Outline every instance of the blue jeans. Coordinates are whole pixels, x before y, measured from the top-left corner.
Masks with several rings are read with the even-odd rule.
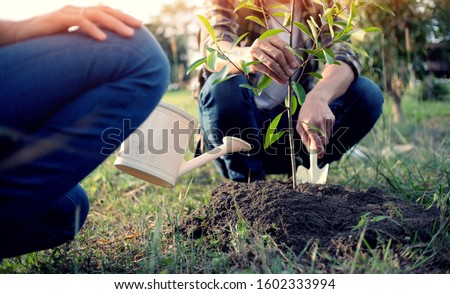
[[[167,58],[155,38],[146,29],[139,29],[130,40],[108,32],[108,41],[98,42],[80,33],[69,33],[33,39],[0,48],[0,99],[2,106],[0,110],[0,237],[0,258],[8,257],[56,246],[72,239],[85,221],[89,208],[87,196],[78,183],[110,155],[131,132],[140,125],[157,105],[167,87],[169,79],[169,66]],[[114,138],[108,130],[115,130]]]
[[[208,78],[199,95],[199,103],[200,121],[206,148],[211,149],[221,144],[223,136],[237,136],[249,142],[254,147],[249,154],[238,154],[226,155],[216,160],[216,164],[223,176],[232,180],[244,182],[263,179],[266,174],[291,174],[291,167],[289,142],[287,134],[264,151],[264,137],[271,121],[284,110],[284,106],[279,106],[271,110],[261,110],[256,108],[253,91],[240,87],[240,84],[249,83],[244,76],[237,76],[219,84],[211,85],[217,77],[214,73]],[[382,113],[383,95],[378,86],[368,79],[363,77],[358,77],[350,86],[346,93],[332,102],[330,107],[335,116],[335,122],[329,144],[326,147],[325,156],[317,163],[321,166],[341,158],[343,154],[362,139],[371,129]],[[294,140],[296,157],[302,162],[305,167],[309,168],[309,154],[301,142],[300,136],[295,132]],[[288,128],[287,116],[283,115],[278,127],[278,131]],[[296,125],[299,109],[293,116],[293,124]]]

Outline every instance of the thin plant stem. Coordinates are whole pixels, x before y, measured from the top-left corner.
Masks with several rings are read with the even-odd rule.
[[[292,118],[293,118],[292,109],[292,75],[289,79],[288,90],[288,107],[287,111],[288,117],[289,137],[290,153],[291,161],[292,181],[293,189],[296,189],[297,184],[296,173],[295,155],[294,136],[294,130]],[[290,32],[289,34],[290,40],[289,40],[291,48],[293,45],[293,40],[294,20],[294,16],[295,0],[291,0],[291,15]]]

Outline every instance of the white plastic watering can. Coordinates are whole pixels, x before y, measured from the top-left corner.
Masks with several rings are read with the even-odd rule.
[[[232,137],[224,137],[222,145],[189,161],[185,161],[184,158],[189,146],[193,145],[193,134],[196,124],[194,118],[184,111],[167,103],[161,102],[143,123],[140,127],[123,142],[121,146],[114,164],[115,167],[133,176],[154,184],[166,187],[174,187],[178,178],[183,175],[225,154],[244,151],[249,151],[251,148],[250,144],[240,139]]]

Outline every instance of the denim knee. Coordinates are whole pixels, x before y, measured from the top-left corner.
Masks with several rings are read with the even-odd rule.
[[[40,236],[43,248],[49,248],[71,241],[80,230],[84,224],[88,215],[90,206],[87,194],[81,185],[77,184],[74,188],[67,192],[51,206],[50,210],[46,213],[42,219],[37,222],[38,224],[35,229],[36,240]]]
[[[27,218],[27,214],[22,217],[31,225],[27,233],[17,238],[10,236],[7,244],[0,244],[0,259],[4,258],[17,256],[28,253],[51,248],[58,246],[73,240],[76,235],[84,224],[86,220],[89,210],[89,202],[87,194],[80,185],[77,185],[52,203],[48,203],[48,209],[41,218],[37,219]]]
[[[162,93],[166,91],[170,80],[170,65],[169,60],[164,51],[159,43],[150,31],[144,28],[137,29],[131,43],[137,51],[142,53],[142,56],[146,58],[148,62],[146,66],[147,68],[142,73],[150,75],[153,88],[158,90]],[[137,56],[139,61],[140,57]]]
[[[249,104],[253,103],[253,97],[249,94],[247,89],[240,87],[241,84],[249,84],[246,78],[242,76],[237,76],[223,82],[213,85],[214,81],[218,78],[218,74],[212,74],[207,80],[201,91],[199,98],[199,106],[201,110],[215,108],[218,112],[231,113],[234,117],[237,110],[241,110],[243,104]]]
[[[366,119],[366,120],[374,123],[380,116],[382,112],[382,106],[384,102],[384,97],[382,92],[378,85],[371,80],[363,76],[357,78],[353,84],[352,83],[351,89],[356,97],[358,102],[361,113]]]
[[[143,121],[159,102],[167,88],[170,81],[170,66],[168,58],[160,45],[151,32],[144,28],[136,30],[134,37],[128,43],[123,46],[128,46],[134,49],[135,55],[131,61],[137,70],[129,76],[132,78],[138,77],[136,81],[133,85],[136,92],[142,94],[135,96],[140,98],[139,101],[133,101],[131,113],[136,116],[140,116],[139,120]]]
[[[84,189],[78,184],[64,195],[66,197],[72,201],[74,205],[74,211],[75,219],[74,228],[74,232],[77,233],[85,223],[90,207],[88,196]]]

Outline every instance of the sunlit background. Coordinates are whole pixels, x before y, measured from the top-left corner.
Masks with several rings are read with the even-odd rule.
[[[199,22],[195,15],[199,13],[203,0],[101,0],[0,0],[0,19],[18,21],[49,12],[60,8],[67,4],[78,6],[93,6],[99,4],[107,5],[123,11],[143,21],[148,29],[156,36],[170,60],[172,70],[171,87],[176,89],[189,87],[190,77],[186,75],[186,70],[190,63],[199,58],[199,53],[197,49],[196,34],[199,28]]]
[[[177,1],[173,0],[105,0],[101,1],[97,0],[0,0],[0,19],[19,20],[28,18],[35,15],[51,11],[59,8],[67,4],[77,5],[78,6],[95,5],[101,3],[107,5],[109,5],[122,10],[145,22],[149,21],[150,17],[158,14],[164,5],[170,5]],[[188,5],[200,5],[204,0],[188,0]]]
[[[358,12],[360,26],[375,26],[382,29],[382,33],[362,34],[356,40],[368,53],[371,58],[364,59],[363,74],[370,77],[400,102],[400,94],[406,89],[413,89],[423,84],[424,96],[436,97],[436,94],[430,95],[434,88],[440,87],[442,79],[450,80],[450,11],[449,0],[381,0],[395,12],[394,16],[372,5],[368,5]],[[91,6],[101,3],[121,10],[143,21],[148,29],[153,32],[169,58],[172,72],[170,89],[188,89],[195,81],[195,71],[189,75],[185,74],[190,64],[201,57],[198,49],[196,35],[202,24],[195,15],[203,13],[202,6],[203,0],[0,0],[0,19],[21,20],[57,9],[68,4],[79,6]]]

